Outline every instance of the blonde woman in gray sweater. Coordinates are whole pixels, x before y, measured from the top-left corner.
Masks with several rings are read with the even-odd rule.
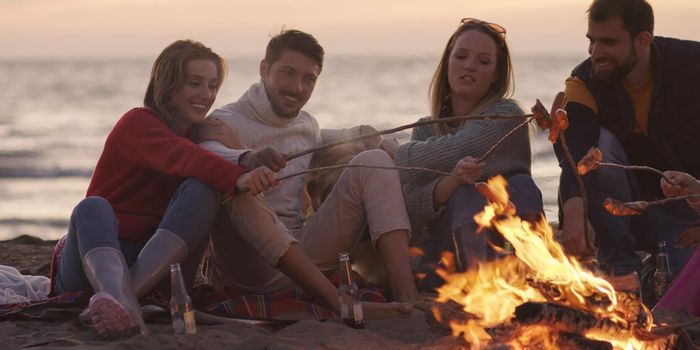
[[[401,178],[408,210],[415,227],[427,227],[428,236],[422,238],[425,255],[419,269],[428,274],[419,285],[424,289],[432,289],[442,282],[433,272],[443,250],[454,251],[453,232],[456,238],[459,254],[465,268],[496,256],[488,242],[503,244],[498,234],[476,234],[473,216],[483,209],[485,202],[475,189],[472,183],[502,174],[508,181],[508,191],[521,217],[532,220],[536,219],[542,211],[541,193],[530,176],[531,166],[530,136],[526,128],[521,129],[496,149],[483,164],[477,164],[474,159],[483,155],[490,147],[522,121],[517,120],[475,120],[454,124],[436,124],[415,128],[410,142],[399,146],[394,155],[396,164],[442,170],[456,174],[462,178],[433,176],[415,172],[401,172]],[[506,30],[499,25],[465,17],[448,41],[431,83],[431,115],[426,119],[466,115],[503,115],[524,113],[515,101],[507,98],[512,92],[512,66],[505,38]]]

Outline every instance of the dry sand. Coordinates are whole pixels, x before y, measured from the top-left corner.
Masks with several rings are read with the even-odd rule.
[[[413,318],[398,320],[368,321],[364,330],[356,330],[342,325],[334,321],[323,322],[310,320],[287,324],[274,324],[262,325],[225,319],[223,323],[213,324],[213,320],[200,320],[195,336],[173,335],[166,315],[148,318],[148,326],[153,334],[149,336],[136,335],[109,341],[100,339],[77,321],[77,314],[73,312],[57,320],[6,320],[0,322],[0,349],[16,349],[25,347],[32,349],[50,349],[70,347],[84,349],[253,349],[456,349],[461,346],[451,337],[431,332],[422,312],[416,309]],[[13,240],[0,242],[0,264],[13,266],[26,274],[48,275],[48,263],[54,242],[43,241],[33,237],[23,236]]]

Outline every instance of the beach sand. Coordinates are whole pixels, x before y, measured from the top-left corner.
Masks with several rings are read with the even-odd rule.
[[[103,340],[79,323],[75,309],[61,317],[37,320],[5,320],[0,322],[0,349],[51,349],[69,347],[86,349],[288,349],[459,349],[460,343],[450,336],[432,332],[422,311],[416,310],[412,318],[375,321],[366,321],[366,329],[356,330],[342,325],[336,321],[323,322],[312,320],[283,324],[255,324],[251,322],[217,318],[211,318],[199,321],[196,336],[173,335],[166,313],[146,319],[152,336],[137,335],[113,340]],[[49,275],[48,262],[55,242],[45,241],[30,236],[22,236],[12,240],[0,242],[0,264],[14,266],[24,274]]]

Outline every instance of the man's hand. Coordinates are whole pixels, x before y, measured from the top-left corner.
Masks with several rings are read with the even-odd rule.
[[[483,172],[484,162],[476,163],[477,159],[470,156],[466,156],[458,161],[455,167],[451,173],[457,175],[467,184],[473,184],[476,180],[480,178]]]
[[[229,148],[234,149],[245,149],[246,147],[237,132],[217,117],[208,117],[205,121],[200,129],[199,139],[200,141],[211,140],[217,141]]]
[[[277,180],[272,170],[264,166],[262,166],[248,172],[245,172],[239,176],[236,182],[236,189],[240,192],[250,191],[254,195],[261,193],[268,189],[277,185]]]
[[[678,171],[667,171],[663,173],[671,182],[669,183],[663,176],[660,181],[660,186],[664,194],[669,197],[674,197],[692,194],[700,194],[700,185],[696,179],[692,176],[690,174]]]
[[[281,153],[272,147],[267,147],[257,151],[253,151],[245,153],[240,157],[239,162],[240,165],[248,169],[252,169],[261,166],[265,166],[276,173],[286,166],[286,161]]]
[[[382,137],[382,140],[379,146],[379,148],[385,151],[393,159],[397,149],[398,149],[400,145],[397,139],[393,137]]]
[[[564,216],[564,225],[561,234],[560,242],[566,251],[570,254],[580,257],[587,257],[596,253],[597,249],[594,247],[590,247],[586,244],[586,240],[593,245],[595,241],[595,232],[589,221],[585,222],[588,227],[588,240],[584,237],[583,218],[583,200],[579,197],[573,197],[566,201],[563,206]]]
[[[366,149],[377,149],[380,145],[383,139],[379,136],[369,138],[362,140],[363,144],[365,145]],[[369,125],[361,125],[359,128],[359,132],[360,136],[365,135],[371,134],[377,132],[375,128]]]

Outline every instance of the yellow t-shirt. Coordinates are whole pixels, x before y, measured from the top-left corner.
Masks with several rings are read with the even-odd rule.
[[[622,85],[630,97],[635,113],[635,117],[636,123],[635,132],[647,135],[648,117],[651,103],[652,83],[652,75],[649,71],[643,82],[637,85]],[[568,77],[565,82],[565,90],[567,102],[577,102],[591,109],[596,114],[598,114],[598,107],[594,98],[582,80],[577,77]]]

